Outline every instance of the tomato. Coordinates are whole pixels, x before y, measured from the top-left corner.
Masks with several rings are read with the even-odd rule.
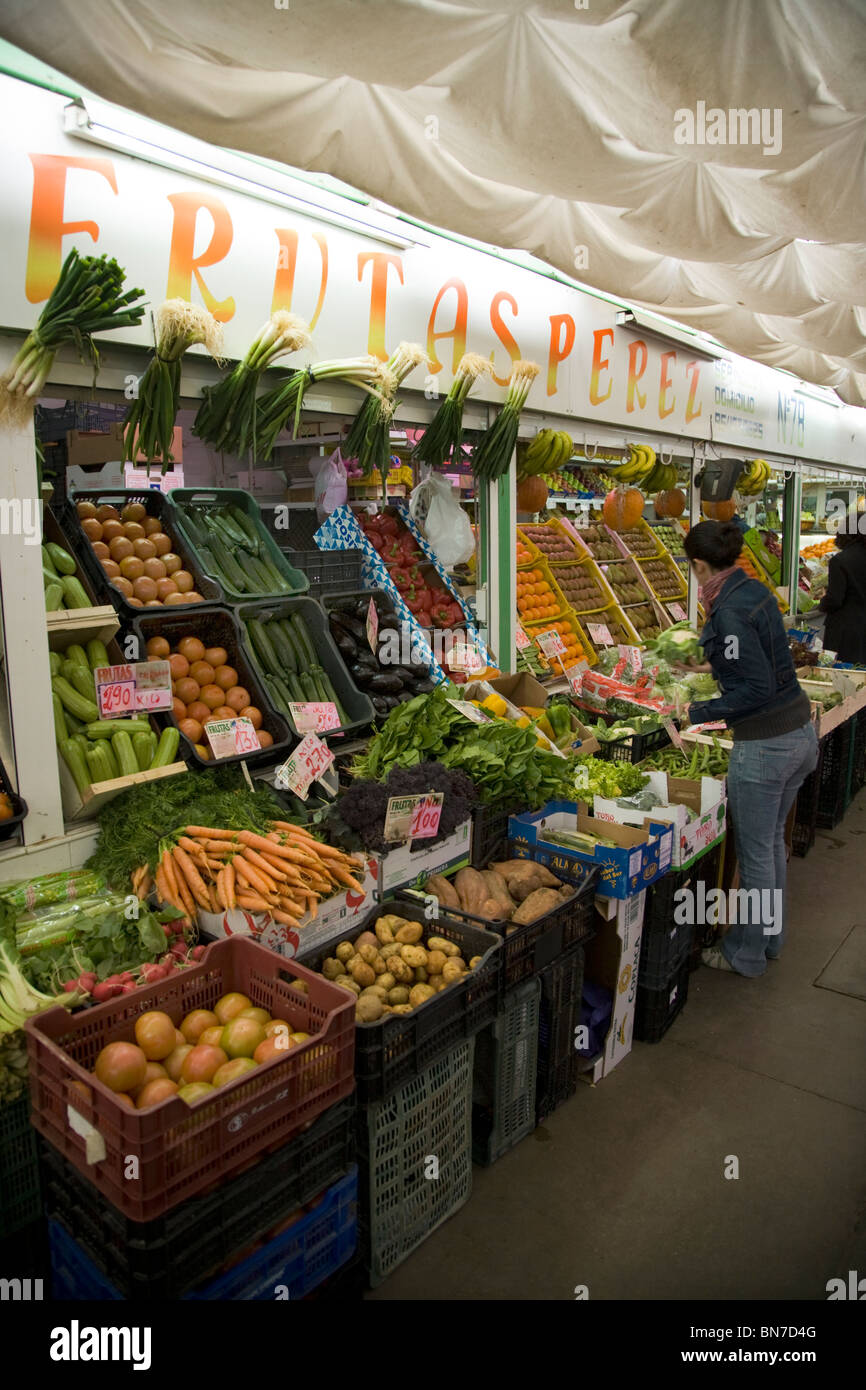
[[[217,1024],[204,1030],[197,1040],[199,1045],[206,1045],[218,1047],[221,1046],[221,1041],[224,1029],[221,1025]]]
[[[176,1047],[175,1026],[168,1014],[157,1010],[150,1010],[139,1016],[135,1023],[135,1037],[137,1043],[149,1061],[160,1061],[169,1055]]]
[[[132,1093],[133,1099],[137,1099],[143,1089],[153,1081],[159,1079],[167,1079],[168,1075],[165,1067],[160,1062],[148,1061],[143,1082]]]
[[[101,1082],[115,1092],[129,1091],[143,1084],[148,1060],[141,1048],[130,1043],[122,1042],[115,1042],[109,1044],[101,1050],[95,1062],[94,1073]]]
[[[181,639],[177,645],[178,652],[184,656],[190,663],[201,661],[204,657],[206,648],[201,640],[192,636],[188,636]]]
[[[179,1028],[175,1028],[175,1042],[176,1046],[183,1046],[186,1042],[186,1040]]]
[[[236,1057],[220,1067],[213,1077],[213,1086],[221,1087],[251,1071],[257,1071],[257,1063],[250,1057]]]
[[[265,1038],[263,1027],[257,1020],[236,1016],[225,1027],[219,1044],[230,1058],[252,1057],[257,1047]]]
[[[193,1049],[193,1045],[185,1042],[176,1047],[165,1061],[165,1070],[167,1074],[172,1080],[176,1081],[180,1080],[182,1065],[186,1057]]]
[[[221,997],[214,1007],[215,1020],[224,1025],[227,1024],[245,1009],[251,1007],[251,1001],[246,995],[236,992],[231,992]]]
[[[256,1049],[253,1055],[254,1061],[260,1065],[270,1061],[277,1057],[285,1057],[294,1045],[288,1033],[284,1031],[273,1034],[262,1041]]]
[[[214,1086],[209,1083],[203,1082],[197,1082],[182,1086],[177,1093],[179,1097],[189,1104],[204,1098],[210,1094],[215,1090]]]
[[[222,1048],[200,1044],[192,1048],[191,1052],[186,1055],[181,1066],[181,1079],[184,1083],[211,1082],[217,1070],[230,1059]]]
[[[122,1092],[116,1092],[114,1098],[114,1099],[122,1104],[128,1109],[135,1110],[136,1106],[135,1102],[129,1094]]]
[[[157,1104],[178,1092],[178,1083],[166,1076],[154,1080],[144,1086],[137,1096],[135,1105],[139,1109],[143,1109]]]
[[[181,1024],[180,1030],[186,1042],[197,1043],[202,1032],[207,1029],[227,1020],[220,1020],[215,1013],[209,1010],[197,1009],[186,1015]]]
[[[239,1013],[237,1017],[254,1019],[263,1026],[269,1022],[271,1017],[267,1010],[263,1008],[254,1006],[250,1006]]]
[[[270,1037],[278,1032],[284,1032],[288,1035],[291,1031],[291,1026],[287,1021],[278,1018],[274,1018],[264,1025],[264,1032],[266,1037]]]

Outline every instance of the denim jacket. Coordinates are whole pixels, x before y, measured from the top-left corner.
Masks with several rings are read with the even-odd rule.
[[[763,584],[739,571],[724,583],[700,636],[705,657],[722,692],[717,699],[693,703],[688,711],[692,722],[706,722],[724,718],[731,727],[739,721],[779,710],[800,695],[795,669],[776,598]]]

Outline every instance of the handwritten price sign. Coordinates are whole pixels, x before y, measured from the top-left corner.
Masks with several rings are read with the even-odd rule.
[[[277,771],[274,785],[291,790],[303,800],[307,799],[310,786],[314,781],[319,780],[335,759],[334,755],[325,743],[310,732],[298,745],[289,758]]]
[[[564,653],[566,649],[559,633],[553,630],[539,634],[535,639],[536,643],[546,658],[552,662],[554,658]]]
[[[333,702],[306,702],[304,703],[290,703],[289,707],[295,727],[299,733],[313,732],[318,733],[339,728],[340,721],[336,706]]]
[[[687,614],[681,604],[676,602],[668,603],[668,610],[676,621],[683,621],[687,619]]]
[[[485,669],[485,663],[476,647],[463,643],[455,643],[452,648],[449,663],[453,671],[463,671],[470,674]]]
[[[458,712],[471,721],[475,723],[480,724],[487,722],[492,722],[491,717],[487,712],[474,705],[469,701],[462,701],[457,699],[447,698],[447,702],[453,706]]]
[[[133,667],[135,675],[135,709],[147,711],[172,708],[171,673],[169,660],[156,660],[137,664]]]
[[[434,837],[438,832],[444,798],[444,793],[432,793],[389,798],[383,835],[385,841],[397,843],[415,839]]]
[[[588,664],[584,659],[565,671],[565,675],[573,692],[577,695],[581,695],[584,677],[589,669]]]
[[[248,717],[229,720],[210,721],[204,728],[215,759],[246,754],[260,750],[261,746],[255,729]]]
[[[97,703],[101,719],[107,719],[131,716],[137,712],[171,708],[172,700],[170,667],[167,660],[95,668],[94,675]]]
[[[371,598],[369,604],[366,622],[366,633],[368,642],[371,649],[375,654],[377,648],[377,640],[379,625],[379,616],[373,598]]]
[[[613,645],[613,639],[608,628],[605,624],[591,623],[587,623],[587,630],[594,641],[602,645]]]
[[[675,726],[670,719],[663,717],[662,724],[673,744],[682,752],[686,751],[684,742]]]
[[[518,651],[524,650],[531,644],[531,640],[522,625],[518,623],[515,630],[515,635],[516,647]]]

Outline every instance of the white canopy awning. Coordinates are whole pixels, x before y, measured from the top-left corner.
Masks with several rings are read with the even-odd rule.
[[[243,0],[55,0],[49,5],[3,0],[0,34],[105,98],[219,145],[335,176],[421,219],[500,246],[526,249],[583,282],[706,330],[737,352],[834,388],[850,403],[866,404],[866,291],[864,153],[866,142],[866,3],[858,0],[590,0],[584,9],[574,0]]]

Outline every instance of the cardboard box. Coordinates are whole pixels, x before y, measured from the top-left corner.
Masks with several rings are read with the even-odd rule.
[[[73,430],[67,432],[67,465],[90,466],[120,461],[122,454],[124,427],[121,422],[112,424],[108,432],[85,432]],[[173,430],[172,455],[176,462],[181,462],[183,454],[182,427],[176,425]],[[136,463],[147,463],[147,456],[138,450]],[[158,470],[162,465],[156,465]]]
[[[509,844],[514,857],[531,858],[545,865],[554,873],[572,883],[580,884],[594,867],[598,869],[597,885],[606,897],[625,899],[638,893],[670,869],[672,861],[674,827],[655,823],[650,832],[595,819],[587,814],[584,807],[570,802],[549,802],[541,811],[509,817]],[[596,847],[593,853],[563,847],[545,838],[545,832],[561,830],[590,832],[616,843],[611,847]]]
[[[635,1009],[646,896],[643,891],[621,900],[596,897],[598,931],[586,945],[584,979],[601,985],[612,992],[613,1002],[611,1020],[601,1053],[590,1070],[583,1073],[583,1079],[595,1084],[612,1071],[632,1050]]]
[[[672,868],[684,868],[723,838],[725,833],[727,802],[725,781],[705,776],[698,780],[679,779],[660,771],[651,771],[647,788],[658,794],[659,802],[649,811],[632,810],[620,806],[613,800],[596,796],[592,805],[595,819],[625,825],[642,826],[652,831],[660,823],[671,823],[675,828],[672,850]],[[695,812],[699,818],[689,822],[688,810]]]
[[[400,888],[413,885],[418,877],[453,871],[469,864],[471,847],[471,820],[467,820],[456,827],[452,834],[428,848],[412,852],[408,843],[390,851],[380,858],[378,865],[378,891],[384,897]]]

